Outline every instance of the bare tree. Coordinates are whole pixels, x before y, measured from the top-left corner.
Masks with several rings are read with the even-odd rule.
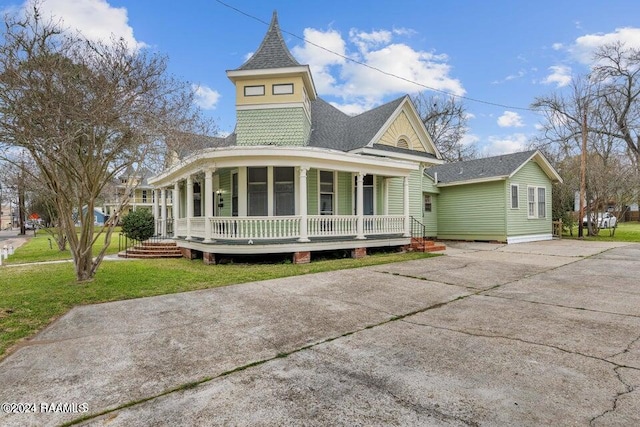
[[[586,115],[587,127],[586,206],[587,218],[597,218],[593,213],[600,212],[614,203],[618,208],[628,204],[638,182],[633,157],[628,156],[628,146],[617,131],[618,125],[615,119],[616,114],[611,107],[611,101],[606,95],[611,90],[608,86],[611,82],[592,76],[581,76],[573,79],[568,91],[537,98],[531,106],[543,114],[544,118],[541,135],[534,140],[534,145],[542,149],[563,168],[566,174],[576,177],[581,164],[576,160],[581,152],[581,144],[583,133],[583,119]],[[590,235],[598,233],[597,222],[593,224],[589,219],[587,224]],[[578,185],[575,180],[567,179],[562,186],[573,186],[571,191],[577,191]],[[564,189],[558,188],[558,193],[567,193]]]
[[[477,154],[474,146],[470,145],[465,145],[461,142],[467,131],[467,114],[464,105],[454,97],[446,97],[438,95],[428,95],[421,93],[413,97],[413,101],[424,124],[433,141],[445,160],[450,161],[460,161],[475,158]]]
[[[80,35],[65,31],[52,21],[43,21],[36,6],[25,18],[5,17],[5,29],[0,40],[0,138],[7,146],[7,150],[24,149],[29,153],[37,168],[42,183],[52,195],[59,216],[60,226],[67,238],[74,261],[77,281],[85,281],[93,277],[107,250],[118,215],[113,215],[103,229],[94,230],[93,212],[96,203],[106,184],[129,168],[139,167],[151,150],[156,149],[169,133],[176,130],[189,130],[199,117],[193,102],[193,92],[188,84],[172,79],[167,73],[166,58],[143,51],[132,51],[122,39],[104,43],[89,42]],[[105,232],[105,243],[94,260],[92,248],[101,232]]]

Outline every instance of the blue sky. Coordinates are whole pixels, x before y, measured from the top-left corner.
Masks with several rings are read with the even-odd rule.
[[[604,43],[621,40],[630,46],[640,47],[640,1],[515,1],[440,1],[401,0],[385,1],[328,0],[318,1],[292,0],[253,1],[245,0],[223,0],[227,4],[263,21],[270,21],[273,10],[277,10],[286,43],[298,60],[311,66],[319,95],[348,113],[355,114],[408,93],[423,91],[423,87],[384,75],[309,45],[295,35],[359,61],[436,89],[486,102],[464,101],[469,115],[469,129],[465,143],[475,144],[482,155],[511,152],[526,148],[527,140],[537,133],[538,115],[526,110],[535,98],[566,87],[572,75],[585,73],[589,69],[591,52]],[[231,132],[235,123],[233,84],[226,78],[225,70],[238,68],[259,45],[267,29],[266,25],[214,0],[45,0],[42,7],[49,13],[62,17],[66,25],[78,28],[89,37],[108,38],[110,33],[125,37],[131,44],[168,55],[171,73],[196,85],[202,107],[217,123],[223,133]],[[6,10],[23,8],[25,3],[0,0],[0,7]]]

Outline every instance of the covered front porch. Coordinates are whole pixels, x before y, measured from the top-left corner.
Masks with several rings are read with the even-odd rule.
[[[174,238],[180,247],[205,253],[251,254],[341,249],[404,245],[409,244],[411,233],[409,187],[409,173],[419,170],[417,163],[379,158],[307,147],[234,147],[223,149],[212,149],[152,180],[160,194],[155,198],[154,213],[157,220],[157,234]],[[173,190],[173,218],[167,217],[165,190]]]

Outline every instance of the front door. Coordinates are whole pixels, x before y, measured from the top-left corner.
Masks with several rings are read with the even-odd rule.
[[[374,215],[374,179],[373,175],[365,175],[363,181],[363,215]],[[358,195],[357,186],[357,176],[354,180],[354,193],[355,197],[354,202],[354,214],[357,214],[357,199]]]

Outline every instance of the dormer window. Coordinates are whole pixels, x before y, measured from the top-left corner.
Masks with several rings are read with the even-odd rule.
[[[294,92],[294,88],[293,83],[289,83],[285,84],[276,84],[272,85],[273,95],[286,95],[293,94]]]
[[[247,96],[264,96],[265,94],[265,86],[263,85],[257,85],[255,86],[245,86],[244,89],[244,95]]]
[[[410,149],[408,141],[404,138],[400,138],[397,142],[397,147],[399,148]]]

